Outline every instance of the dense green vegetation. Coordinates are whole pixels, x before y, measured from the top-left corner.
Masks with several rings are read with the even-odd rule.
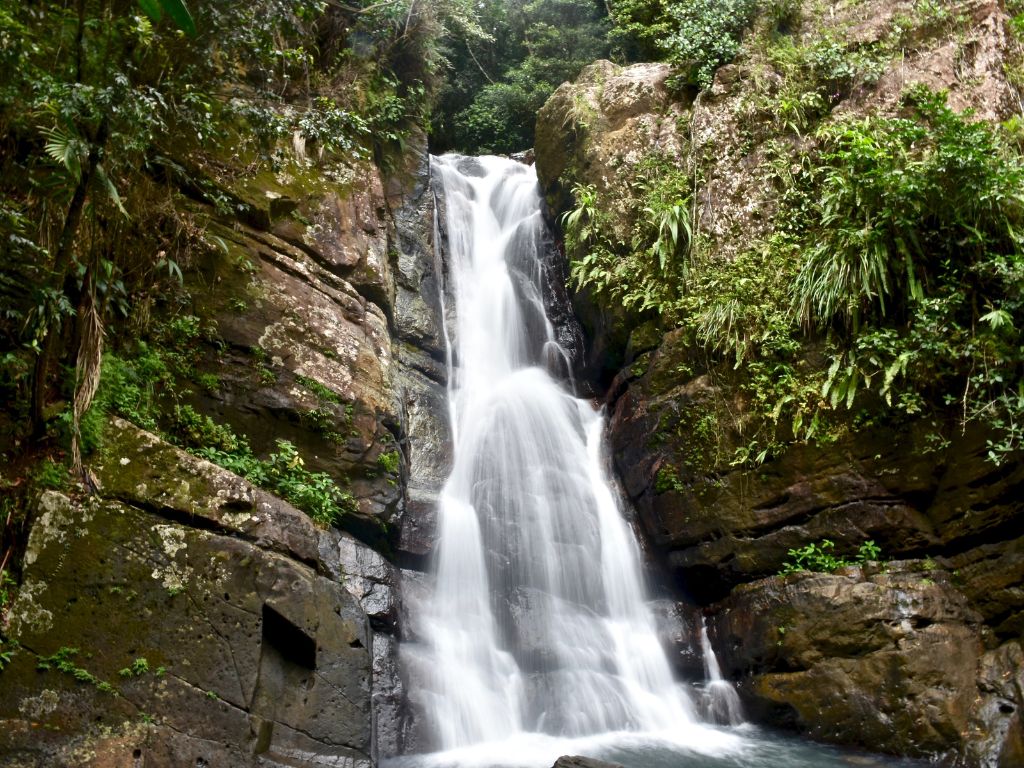
[[[835,35],[800,38],[801,4],[792,1],[556,0],[326,3],[322,0],[283,0],[184,5],[177,0],[85,0],[7,5],[0,9],[0,124],[6,137],[0,148],[0,395],[15,406],[3,425],[16,438],[49,436],[70,451],[75,462],[100,444],[103,422],[113,412],[249,474],[268,488],[291,486],[283,466],[300,464],[286,446],[259,460],[244,441],[181,401],[189,386],[216,390],[216,376],[198,371],[179,341],[217,333],[186,312],[184,277],[198,253],[224,246],[181,206],[171,183],[186,177],[206,202],[226,216],[242,203],[226,188],[224,158],[251,175],[314,166],[326,173],[356,157],[391,163],[411,130],[429,121],[435,147],[482,151],[522,150],[532,142],[534,113],[556,86],[597,57],[667,59],[677,67],[676,83],[700,89],[745,46],[758,52],[778,77],[771,89],[753,88],[748,139],[771,147],[781,202],[774,234],[726,262],[711,263],[692,213],[700,163],[652,152],[631,181],[630,232],[618,231],[594,186],[576,186],[576,208],[563,217],[574,282],[635,325],[654,318],[661,330],[680,328],[724,369],[757,418],[735,460],[762,460],[793,440],[830,439],[854,421],[928,415],[939,447],[955,409],[959,426],[981,423],[989,430],[991,458],[997,463],[1020,448],[1024,419],[1021,349],[1021,134],[1019,122],[996,129],[949,110],[941,95],[918,89],[906,93],[899,114],[833,120],[830,110],[855,88],[873,85],[890,59],[913,44],[918,30],[952,24],[955,14],[943,3],[919,3],[881,43],[851,48]],[[344,439],[329,409],[304,413],[304,424],[338,443]],[[43,486],[62,482],[60,465],[50,461],[37,472]],[[308,158],[300,162],[286,146],[293,135],[304,139]],[[263,378],[275,376],[255,352],[254,368]],[[310,389],[328,405],[337,404],[333,392]],[[351,502],[320,489],[341,510]]]
[[[574,79],[583,67],[602,57],[622,63],[643,60],[668,60],[678,67],[677,83],[707,87],[716,68],[736,56],[744,32],[763,5],[755,0],[541,0],[483,0],[477,4],[479,32],[450,37],[445,52],[449,67],[431,123],[431,139],[435,151],[454,149],[470,153],[511,153],[532,147],[536,113],[559,84]],[[783,25],[796,12],[797,4],[789,0],[772,0],[767,11]]]
[[[484,34],[453,37],[447,54],[451,65],[431,123],[432,141],[435,151],[455,149],[471,153],[511,153],[532,147],[536,113],[560,82],[574,79],[582,67],[607,54],[605,5],[597,0],[485,0],[479,3],[479,22]]]
[[[221,214],[241,205],[221,184],[239,173],[301,171],[310,162],[329,170],[363,156],[388,164],[410,131],[424,122],[438,86],[447,38],[482,34],[469,0],[333,3],[317,0],[183,4],[178,0],[81,0],[75,3],[4,4],[0,11],[0,130],[4,134],[0,157],[0,395],[15,408],[4,414],[5,432],[17,438],[26,423],[34,437],[62,431],[77,465],[90,427],[83,424],[103,377],[118,377],[116,366],[102,366],[104,344],[117,348],[122,331],[141,339],[152,338],[152,314],[184,303],[182,277],[196,255],[217,243],[186,210],[169,181],[185,179]],[[288,148],[292,135],[303,137],[306,161]],[[142,370],[152,386],[159,386],[161,371]],[[135,414],[151,424],[153,414]],[[120,402],[112,410],[132,410]]]
[[[998,465],[1020,450],[1024,433],[1024,360],[1020,332],[1024,319],[1024,169],[1016,125],[994,126],[948,108],[944,95],[919,86],[906,90],[895,114],[832,117],[831,108],[856,87],[870,87],[920,28],[953,22],[952,11],[937,7],[912,18],[897,18],[882,43],[851,49],[827,33],[811,38],[786,34],[799,20],[799,5],[774,3],[760,7],[756,30],[747,44],[777,75],[770,91],[755,85],[743,105],[749,112],[746,141],[766,146],[767,170],[780,192],[773,233],[727,261],[715,258],[706,238],[691,221],[695,183],[700,184],[700,159],[647,158],[654,172],[642,168],[628,218],[635,222],[631,239],[619,237],[607,205],[592,186],[575,187],[576,207],[563,218],[574,283],[632,327],[654,319],[662,330],[681,329],[721,383],[741,395],[747,416],[738,418],[725,404],[713,442],[721,442],[727,430],[741,433],[733,461],[759,463],[794,441],[827,441],[865,424],[925,418],[931,422],[931,448],[941,448],[952,430],[979,424],[989,436],[989,459]],[[749,4],[688,5],[691,23],[658,38],[684,52],[680,36],[709,32],[734,41],[754,16]],[[705,88],[716,66],[732,58],[738,47],[697,47],[711,58],[678,60],[685,79]],[[632,4],[636,47],[644,50],[649,4]],[[682,18],[667,6],[661,20]]]

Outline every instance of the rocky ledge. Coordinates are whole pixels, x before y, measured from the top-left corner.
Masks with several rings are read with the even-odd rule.
[[[378,555],[345,533],[316,528],[306,515],[222,469],[184,453],[125,422],[117,421],[97,472],[100,495],[77,499],[50,490],[42,495],[24,561],[23,581],[10,614],[10,633],[20,641],[4,671],[0,710],[0,753],[10,768],[69,765],[107,768],[145,766],[371,766],[375,756],[372,699],[379,701],[378,716],[397,715],[388,698],[399,686],[386,659],[396,616],[392,570]]]
[[[996,647],[978,612],[946,572],[923,560],[846,568],[833,574],[803,573],[769,578],[739,587],[717,607],[708,625],[724,674],[742,680],[741,692],[757,719],[779,725],[799,726],[815,738],[874,750],[930,758],[941,762],[1006,767],[1024,764],[1024,719],[1024,655],[1016,639]]]

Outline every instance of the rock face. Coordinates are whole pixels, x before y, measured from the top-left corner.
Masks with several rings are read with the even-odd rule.
[[[390,569],[374,552],[344,533],[317,529],[305,514],[221,469],[188,455],[121,421],[98,473],[102,495],[77,501],[52,491],[43,494],[24,560],[23,582],[10,614],[10,632],[21,644],[2,676],[0,751],[7,766],[255,765],[308,766],[332,764],[371,765],[374,752],[371,694],[376,680],[374,638],[395,628]]]
[[[726,673],[739,682],[749,710],[765,721],[797,728],[823,739],[904,754],[940,756],[965,765],[1006,766],[1021,764],[1019,652],[1024,623],[1024,540],[1020,532],[1024,469],[1019,461],[997,467],[987,461],[987,435],[961,430],[939,447],[929,442],[929,425],[913,421],[860,427],[829,445],[794,445],[755,468],[732,463],[736,451],[748,442],[741,433],[745,410],[726,363],[714,371],[679,332],[659,333],[649,325],[623,330],[623,319],[599,310],[583,295],[574,297],[598,355],[621,362],[608,394],[610,452],[641,529],[685,593],[704,610]],[[633,182],[644,156],[659,154],[694,177],[693,220],[705,265],[730,259],[772,231],[777,210],[779,159],[811,145],[814,136],[778,128],[773,99],[785,83],[780,69],[753,43],[700,95],[668,89],[668,69],[660,65],[615,66],[601,61],[558,90],[538,115],[537,168],[554,220],[569,204],[567,193],[576,182],[595,186],[623,243],[628,241]],[[899,42],[900,57],[879,57],[877,79],[831,95],[833,114],[895,113],[903,89],[915,82],[948,91],[951,106],[995,123],[1019,112],[1019,89],[1007,75],[1021,58],[1002,4],[985,1],[950,3],[944,23],[920,18],[912,3],[871,1],[829,7],[827,18],[805,3],[798,33],[805,40],[834,41],[839,33],[844,54],[874,56]],[[873,538],[887,558],[924,560],[924,573],[893,564],[894,572],[775,578],[791,549],[826,537],[837,541],[837,553],[851,556],[860,542]],[[712,437],[715,408],[730,410],[741,428]]]
[[[815,738],[895,753],[942,759],[968,758],[972,764],[1007,766],[1021,764],[1020,743],[1009,736],[1020,733],[1023,678],[1020,643],[1012,640],[997,651],[987,651],[981,616],[944,571],[922,570],[923,563],[910,561],[871,574],[852,567],[835,574],[802,574],[766,579],[739,587],[717,607],[710,628],[724,673],[743,679],[743,693],[762,719],[799,724]]]
[[[620,187],[628,183],[636,166],[655,149],[675,157],[684,150],[685,139],[677,124],[686,114],[688,105],[672,98],[666,83],[672,72],[668,64],[638,64],[623,68],[608,61],[598,61],[584,69],[574,83],[563,83],[538,113],[536,159],[539,180],[552,211],[564,210],[570,202],[569,193],[573,181],[594,183],[599,193],[621,193]],[[620,234],[628,236],[632,224],[623,205],[630,197],[619,194],[609,194],[604,198],[610,201]]]
[[[537,174],[552,223],[571,203],[570,191],[574,183],[592,184],[606,204],[617,237],[624,243],[630,240],[632,225],[629,202],[633,196],[631,189],[643,160],[655,153],[668,158],[682,157],[689,142],[680,126],[687,114],[688,104],[675,100],[666,85],[672,69],[666,64],[638,64],[622,68],[608,61],[599,61],[584,69],[575,83],[563,83],[538,113],[536,143]],[[628,342],[621,316],[598,309],[584,296],[574,297],[573,308],[590,337],[586,355],[578,357],[585,378],[601,379],[623,362],[623,352]]]
[[[299,162],[287,172],[212,178],[183,158],[162,168],[184,218],[205,224],[185,283],[190,305],[157,310],[203,327],[190,350],[191,379],[178,387],[181,403],[246,437],[257,456],[272,452],[278,439],[293,442],[308,469],[326,473],[357,500],[358,510],[343,517],[340,530],[321,530],[301,511],[229,473],[119,419],[109,426],[101,454],[90,459],[99,489],[97,497],[46,493],[38,502],[20,587],[4,634],[22,644],[0,671],[0,764],[15,766],[368,766],[405,749],[410,716],[397,666],[399,603],[394,559],[418,559],[430,549],[429,502],[447,473],[446,377],[438,269],[433,254],[433,210],[425,139],[415,136],[401,166],[385,177],[368,160],[326,170]]]
[[[956,436],[942,451],[927,450],[926,425],[909,424],[860,430],[827,447],[795,446],[755,470],[732,466],[701,441],[692,422],[715,392],[705,377],[665,385],[682,360],[670,336],[659,350],[645,357],[646,370],[626,387],[616,401],[611,421],[612,448],[623,484],[653,542],[663,549],[673,570],[702,604],[721,598],[735,585],[777,572],[790,549],[825,537],[853,542],[875,539],[887,556],[933,556],[953,569],[964,567],[964,588],[969,594],[988,595],[989,606],[978,606],[996,623],[1002,636],[1013,637],[1023,630],[1020,604],[1005,592],[1024,577],[1020,539],[1014,533],[1024,486],[1024,466],[1011,464],[999,469],[987,461],[986,436],[971,432]],[[658,484],[657,476],[669,470],[678,482]]]

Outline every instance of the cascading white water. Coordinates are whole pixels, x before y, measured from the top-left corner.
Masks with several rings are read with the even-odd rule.
[[[637,543],[621,515],[601,457],[602,415],[560,383],[570,369],[544,309],[540,249],[544,233],[534,169],[504,159],[445,157],[432,159],[432,173],[441,181],[446,220],[435,222],[435,245],[442,229],[447,234],[447,271],[456,320],[445,324],[454,464],[439,500],[439,527],[433,586],[425,600],[406,593],[413,612],[407,629],[413,637],[401,647],[412,700],[432,734],[417,746],[439,751],[389,758],[387,768],[549,768],[560,754],[585,754],[612,760],[634,768],[752,768],[840,768],[851,763],[832,749],[776,739],[749,725],[729,728],[698,722],[686,690],[674,682],[645,600]],[[701,636],[706,666],[705,709],[711,722],[734,723],[740,716],[735,691],[722,679],[704,627]]]
[[[719,664],[707,632],[706,620],[702,616],[700,634],[701,648],[705,673],[704,696],[704,710],[706,718],[712,722],[734,725],[743,723],[743,713],[739,696],[732,684],[722,677]]]
[[[456,319],[451,333],[450,394],[455,463],[440,498],[435,590],[418,619],[422,639],[410,654],[421,684],[417,694],[442,750],[501,740],[526,731],[573,737],[616,731],[664,731],[694,721],[692,704],[673,678],[645,601],[637,543],[621,515],[605,474],[601,454],[603,416],[585,401],[574,398],[548,371],[564,367],[565,355],[546,316],[542,292],[540,250],[544,227],[535,173],[531,168],[503,158],[434,157],[431,172],[440,177],[446,211],[448,272]]]

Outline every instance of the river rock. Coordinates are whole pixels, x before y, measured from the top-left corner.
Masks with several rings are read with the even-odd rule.
[[[552,768],[623,768],[620,764],[608,762],[588,757],[575,755],[577,756],[563,756],[558,758]]]

